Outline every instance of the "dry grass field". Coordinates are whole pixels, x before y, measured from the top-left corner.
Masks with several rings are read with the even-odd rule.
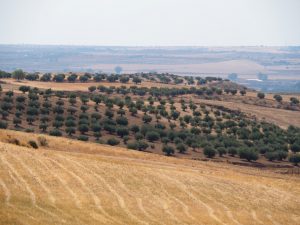
[[[26,146],[28,139],[37,140],[39,135],[0,130],[0,224],[150,224],[163,224],[167,225],[180,224],[264,224],[277,225],[300,224],[300,181],[299,177],[295,177],[252,168],[243,168],[231,165],[202,162],[167,157],[96,144],[79,142],[62,138],[46,137],[49,146],[35,150]],[[8,142],[14,138],[20,140],[19,146]]]
[[[88,87],[92,86],[96,86],[102,85],[106,87],[110,87],[112,86],[117,87],[124,86],[128,87],[133,86],[143,87],[147,87],[149,88],[154,86],[157,87],[167,87],[171,88],[178,87],[184,87],[184,84],[177,84],[179,85],[172,84],[168,84],[160,83],[156,82],[144,81],[140,84],[136,85],[135,83],[130,82],[126,83],[114,82],[113,83],[109,82],[89,82],[83,83],[79,82],[75,83],[63,82],[64,83],[54,82],[29,81],[26,80],[22,81],[18,81],[11,79],[0,79],[7,83],[6,85],[2,84],[3,88],[11,90],[11,89],[16,90],[18,90],[19,86],[25,85],[27,86],[40,88],[42,89],[46,89],[51,88],[52,90],[65,91],[88,91]]]
[[[250,115],[255,115],[257,119],[262,120],[264,120],[268,122],[273,123],[285,129],[288,128],[289,125],[300,126],[300,113],[299,111],[295,111],[280,109],[266,107],[248,104],[234,102],[226,101],[219,101],[202,99],[198,101],[208,104],[223,106],[232,109],[236,110],[240,110],[240,111]]]

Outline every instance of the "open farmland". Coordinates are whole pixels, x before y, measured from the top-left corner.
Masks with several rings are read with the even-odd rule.
[[[36,150],[27,147],[25,142],[29,137],[23,133],[11,131],[1,131],[0,160],[0,224],[7,224],[280,224],[284,225],[293,224],[299,224],[300,218],[299,208],[300,204],[300,196],[299,178],[267,172],[262,173],[258,170],[208,162],[202,162],[171,158],[157,155],[137,152],[119,148],[75,141],[54,137],[46,137],[49,147],[42,147]],[[7,143],[12,137],[20,139],[20,146]],[[36,139],[38,135],[32,135],[30,139]]]
[[[268,122],[273,123],[285,129],[289,126],[291,125],[300,126],[300,115],[299,111],[293,111],[273,108],[253,105],[249,104],[239,103],[231,101],[218,101],[202,99],[198,101],[208,104],[222,106],[236,110],[239,110],[251,116],[251,115],[255,116],[258,120],[263,120]]]
[[[14,89],[12,90],[17,90],[20,86],[25,85],[32,87],[38,87],[36,88],[46,89],[50,88],[54,90],[63,91],[81,91],[86,92],[90,86],[97,85],[95,86],[99,85],[99,82],[77,83],[59,83],[51,82],[29,81],[16,81],[9,79],[3,79],[3,81],[7,84],[3,87],[9,89],[9,90]],[[140,87],[147,87],[149,88],[153,86],[160,87],[165,87],[172,88],[177,87],[179,86],[174,84],[166,84],[155,82],[149,82],[145,81],[138,85]],[[136,85],[132,82],[128,83],[121,83],[117,82],[113,83],[109,82],[101,82],[101,85],[108,87],[114,86],[115,87],[119,87],[123,86],[128,87]],[[178,84],[182,87],[184,87],[184,85],[182,84]]]
[[[183,77],[172,74],[144,73],[138,74],[109,74],[99,73],[93,74],[87,73],[83,74],[69,73],[65,74],[37,73],[25,73],[20,69],[11,74],[3,71],[2,75],[0,114],[1,112],[0,128],[36,133],[48,134],[52,136],[60,136],[114,146],[121,146],[131,149],[191,159],[204,160],[208,158],[218,161],[254,166],[275,168],[279,167],[284,168],[297,166],[300,156],[296,153],[300,151],[299,105],[298,96],[292,97],[272,96],[259,92],[255,92],[235,83],[215,77]]]

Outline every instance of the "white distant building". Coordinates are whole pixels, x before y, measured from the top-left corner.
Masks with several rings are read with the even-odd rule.
[[[248,81],[253,81],[262,82],[262,80],[258,79],[245,79]]]

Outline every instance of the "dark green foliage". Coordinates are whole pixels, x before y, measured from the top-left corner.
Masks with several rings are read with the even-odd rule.
[[[125,117],[117,117],[116,119],[116,123],[123,126],[127,126],[128,124],[128,119]]]
[[[124,127],[118,127],[116,130],[117,135],[121,136],[119,137],[124,137],[124,136],[129,134],[129,132],[128,128]]]
[[[154,131],[150,131],[146,133],[146,139],[150,141],[151,142],[157,141],[160,137],[159,133]]]
[[[266,152],[265,156],[267,160],[268,159],[270,161],[276,160],[277,158],[277,153],[275,152]]]
[[[39,130],[40,129],[44,132],[47,130],[48,126],[49,125],[45,123],[41,123],[39,126]]]
[[[162,149],[163,152],[168,156],[170,156],[174,154],[175,152],[173,147],[168,145],[164,145]]]
[[[186,152],[187,150],[186,146],[182,143],[178,143],[176,146],[176,148],[179,152],[180,153],[182,154]]]
[[[25,77],[25,72],[24,74],[23,70],[19,69],[17,70],[16,70],[12,73],[12,77],[17,80],[23,80]]]
[[[300,164],[300,154],[298,153],[296,154],[292,154],[289,158],[289,162],[293,163],[296,167],[298,164],[299,162]]]
[[[283,98],[282,97],[281,95],[276,94],[272,97],[278,102],[281,102]]]
[[[226,150],[225,148],[220,146],[220,147],[217,148],[217,151],[220,157],[221,157],[228,152]]]
[[[8,125],[7,122],[3,121],[0,120],[0,129],[7,129]]]
[[[144,123],[150,123],[152,121],[152,117],[149,115],[145,114],[142,119]]]
[[[107,144],[113,146],[117,145],[121,142],[120,141],[114,138],[110,138],[107,140]]]
[[[20,85],[19,90],[23,92],[23,94],[29,91],[30,89],[30,87],[28,86],[21,86]]]
[[[245,148],[240,148],[238,152],[239,153],[239,157],[242,159],[246,159],[248,161],[256,161],[258,159],[258,155],[257,152],[252,149],[248,148],[243,147]]]
[[[22,121],[20,118],[16,117],[13,119],[13,124],[14,122],[16,128],[17,127],[19,126],[20,123],[21,125]]]
[[[233,157],[238,153],[236,147],[229,147],[228,149],[228,153]]]
[[[300,143],[295,143],[291,145],[291,150],[295,153],[296,152],[300,152]]]
[[[78,127],[78,131],[79,131],[82,133],[80,134],[84,134],[89,131],[89,126],[86,124],[80,124]]]
[[[48,133],[52,136],[62,136],[62,132],[60,130],[56,129],[52,130]]]
[[[69,136],[73,136],[71,135],[76,133],[76,131],[75,127],[66,127],[65,131]]]
[[[132,125],[130,129],[133,133],[136,133],[140,131],[140,129],[138,125]]]
[[[265,98],[265,94],[261,92],[260,91],[257,95],[258,98],[263,99]]]
[[[84,135],[80,135],[78,138],[78,140],[83,141],[88,141],[89,139],[89,137]]]
[[[204,151],[203,152],[205,156],[209,158],[213,158],[215,156],[216,152],[211,146],[206,146],[205,148],[204,146]]]

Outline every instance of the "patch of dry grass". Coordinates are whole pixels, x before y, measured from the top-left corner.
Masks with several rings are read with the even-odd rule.
[[[171,158],[102,145],[73,141],[62,138],[46,137],[49,144],[48,148],[35,150],[22,146],[5,143],[9,134],[25,143],[30,139],[36,139],[39,135],[30,135],[21,132],[7,131],[0,130],[0,224],[299,224],[300,218],[300,193],[299,178],[282,175],[256,169],[235,167],[230,165]]]
[[[299,111],[295,111],[273,108],[266,107],[254,105],[235,102],[226,101],[222,101],[208,100],[202,99],[198,101],[208,104],[214,105],[223,106],[230,109],[236,110],[240,110],[240,111],[250,115],[254,115],[260,120],[264,120],[268,122],[273,123],[285,129],[290,125],[292,125],[300,127],[300,113]]]
[[[131,82],[127,83],[113,82],[114,83],[104,81],[102,82],[90,82],[82,83],[78,82],[74,83],[65,82],[61,83],[57,82],[51,82],[33,81],[29,81],[25,80],[21,81],[17,81],[13,79],[1,79],[7,83],[7,84],[2,86],[5,88],[6,86],[9,90],[12,88],[16,90],[17,90],[19,86],[26,85],[26,86],[35,87],[43,89],[47,89],[51,88],[52,90],[67,91],[88,91],[88,87],[92,86],[96,86],[102,85],[106,87],[114,86],[115,87],[125,86],[128,87],[132,86],[145,87],[167,87],[171,88],[181,86],[179,87],[184,87],[183,83],[178,85],[172,84],[167,84],[156,82],[144,81],[140,84],[136,85],[136,84]]]

